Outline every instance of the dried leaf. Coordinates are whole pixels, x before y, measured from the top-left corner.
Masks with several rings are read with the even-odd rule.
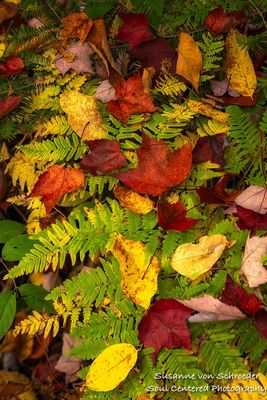
[[[192,298],[189,300],[183,300],[177,299],[180,303],[198,312],[199,313],[189,317],[188,322],[200,322],[217,321],[239,319],[246,318],[245,314],[244,314],[236,307],[227,305],[223,303],[219,300],[210,295],[207,294],[202,297],[196,298]]]
[[[68,356],[68,351],[74,347],[77,343],[77,339],[75,340],[70,334],[64,333],[63,334],[63,341],[62,354],[58,360],[55,366],[55,369],[68,375],[72,375],[76,373],[81,367],[81,360],[75,356],[69,355]]]
[[[90,150],[91,150],[90,154],[85,154],[80,164],[82,169],[89,170],[91,174],[97,175],[101,175],[106,174],[114,170],[122,167],[126,165],[127,163],[123,153],[121,152],[119,143],[116,141],[105,139],[101,139],[99,140],[94,140],[88,142]]]
[[[199,48],[193,38],[187,32],[181,32],[180,36],[178,48],[178,58],[176,68],[176,73],[183,77],[193,85],[194,89],[198,92],[198,88],[200,76],[200,74],[202,67],[202,55]]]
[[[267,282],[267,269],[263,265],[261,261],[262,257],[267,254],[267,237],[261,237],[256,236],[252,237],[248,237],[247,240],[243,259],[241,269],[241,271],[245,276],[247,280],[249,287],[257,287]]]
[[[143,89],[145,93],[150,93],[150,92],[152,85],[152,80],[155,74],[155,68],[153,67],[145,67],[142,74],[142,79]]]
[[[227,124],[228,122],[228,115],[225,113],[217,110],[210,105],[201,101],[191,100],[193,99],[187,99],[186,101],[188,105],[190,110],[192,111],[211,118],[222,123]]]
[[[47,214],[49,213],[65,193],[69,193],[75,191],[84,186],[84,175],[81,170],[74,168],[65,168],[59,165],[52,165],[46,172],[39,176],[37,181],[32,191],[28,197],[41,196],[42,201],[45,205]]]
[[[94,95],[94,97],[98,100],[103,101],[101,102],[106,103],[110,101],[111,100],[116,100],[115,89],[108,80],[105,80],[101,82],[101,83],[98,87],[96,92]]]
[[[246,22],[246,16],[241,12],[235,11],[229,12],[225,12],[222,6],[213,10],[209,11],[208,15],[204,22],[205,27],[211,34],[215,36],[227,31],[231,28],[242,24]]]
[[[72,128],[79,137],[83,140],[92,140],[101,139],[107,137],[107,131],[104,129],[101,115],[98,108],[97,100],[92,96],[88,96],[84,94],[74,90],[62,93],[60,96],[60,104],[62,108],[68,117],[68,121]]]
[[[130,187],[139,193],[155,195],[160,195],[168,189],[177,185],[184,181],[188,176],[191,170],[192,151],[190,142],[186,143],[183,147],[172,152],[164,141],[157,141],[143,134],[143,139],[141,147],[137,150],[138,160],[139,160],[138,167],[130,169],[117,175],[117,178]]]
[[[256,186],[251,186],[246,189],[240,194],[237,196],[236,200],[236,204],[242,207],[253,211],[260,214],[266,214],[267,212],[267,192],[266,187],[262,187],[258,186],[254,185]]]
[[[146,308],[150,306],[151,299],[157,291],[157,277],[160,270],[157,257],[153,256],[152,259],[148,254],[146,247],[142,242],[125,238],[120,235],[118,235],[115,243],[113,252],[119,263],[122,276],[122,283],[121,281],[122,288],[126,294],[133,302]]]
[[[88,35],[93,25],[93,20],[89,19],[87,15],[85,13],[81,12],[82,13],[74,13],[62,18],[61,20],[64,26],[61,32],[62,36],[66,38],[78,38],[83,43]]]
[[[198,220],[191,218],[187,217],[186,214],[187,210],[183,206],[182,202],[180,201],[174,204],[170,204],[168,201],[162,202],[164,201],[158,201],[157,207],[158,215],[158,223],[163,229],[167,231],[171,230],[184,231],[188,230],[198,222]]]
[[[78,42],[73,44],[67,48],[63,55],[57,57],[55,65],[58,70],[64,75],[71,69],[75,70],[78,73],[89,73],[94,75],[93,65],[92,61],[90,57],[95,53],[94,49],[87,43]]]
[[[117,86],[115,91],[116,95],[116,100],[112,100],[107,103],[107,111],[111,112],[114,116],[123,122],[127,123],[131,115],[146,112],[152,112],[156,111],[156,107],[154,106],[152,98],[150,94],[144,92],[143,88],[142,79],[140,74],[128,78],[126,81],[123,81]]]
[[[226,42],[226,72],[227,78],[232,87],[239,93],[244,96],[248,96],[252,97],[256,88],[257,84],[257,78],[255,72],[254,67],[252,62],[248,51],[245,47],[238,43],[238,38],[244,37],[235,29],[231,29],[228,35]]]
[[[131,49],[136,46],[145,41],[152,39],[152,34],[150,29],[147,15],[140,13],[138,14],[134,13],[130,13],[126,14],[120,13],[119,16],[123,23],[122,24],[116,37],[117,40],[128,42],[129,44],[129,48]]]
[[[136,363],[138,353],[134,346],[128,343],[122,343],[116,344],[110,346],[101,353],[94,361],[91,365],[86,377],[85,387],[95,391],[102,391],[104,392],[109,391],[117,387],[121,382],[125,380],[127,376]]]
[[[0,63],[0,75],[4,77],[15,76],[19,75],[23,69],[24,67],[24,63],[22,59],[18,56],[10,56],[6,58],[6,62],[4,63]]]
[[[171,265],[174,270],[183,275],[193,280],[197,278],[206,272],[209,271],[216,262],[220,257],[226,247],[230,247],[231,244],[227,240],[224,235],[217,234],[217,235],[204,236],[200,238],[198,244],[186,243],[181,245],[176,249],[171,261]]]
[[[240,94],[234,90],[230,84],[228,83],[227,79],[225,79],[221,81],[211,80],[210,82],[211,88],[214,95],[215,96],[222,96],[226,93],[228,92],[229,95],[233,97],[240,97]]]
[[[219,134],[219,135],[200,137],[197,141],[192,154],[192,163],[196,164],[208,161],[218,164],[222,166],[224,165],[224,152],[225,148],[224,144],[224,140],[225,134]]]
[[[143,215],[147,214],[149,212],[154,209],[154,202],[148,198],[143,196],[142,196],[136,192],[128,188],[121,185],[117,184],[114,189],[114,194],[116,198],[117,198],[121,206],[138,214]]]
[[[15,5],[10,2],[1,2],[0,5],[0,25],[4,20],[12,18],[16,15],[18,9],[16,5]]]
[[[1,101],[0,99],[0,118],[2,118],[7,115],[17,107],[20,103],[22,99],[22,95],[18,95],[20,96],[10,96],[6,99],[8,100]]]
[[[33,390],[32,384],[31,380],[24,375],[16,372],[6,371],[2,370],[0,373],[0,395],[3,399],[9,399],[9,395],[14,398],[14,394],[16,394],[16,398],[20,400],[25,400],[23,399],[32,400],[37,400],[37,397]]]

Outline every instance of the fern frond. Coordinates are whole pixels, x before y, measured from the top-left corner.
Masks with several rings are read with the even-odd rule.
[[[19,131],[17,125],[10,117],[0,120],[0,140],[5,140],[8,142],[14,139],[14,138]]]
[[[202,52],[203,61],[202,70],[204,74],[201,78],[201,82],[214,78],[214,72],[219,69],[222,61],[222,55],[224,47],[224,41],[222,35],[214,37],[209,33],[202,33],[202,40],[197,43],[200,48]]]
[[[33,310],[33,315],[28,316],[28,318],[24,319],[18,323],[15,327],[13,331],[13,336],[17,336],[18,334],[39,335],[43,334],[45,339],[52,330],[54,338],[56,336],[59,330],[59,320],[57,316],[51,316],[45,313],[42,315],[37,312],[38,311]]]
[[[221,171],[220,170],[221,166],[218,164],[207,161],[209,162],[205,162],[195,165],[191,172],[191,174],[188,183],[190,188],[190,183],[191,185],[192,186],[197,187],[205,185],[206,181],[213,178],[220,177],[225,173]]]
[[[53,135],[68,135],[72,133],[73,132],[69,124],[68,123],[67,118],[63,115],[56,115],[39,128],[39,132],[42,136]]]
[[[165,74],[163,77],[161,77],[157,80],[155,88],[153,92],[155,93],[159,93],[163,95],[172,97],[177,96],[178,96],[187,89],[185,84],[182,82],[176,77],[172,75]]]
[[[223,134],[227,134],[229,132],[229,128],[228,124],[225,124],[221,122],[217,121],[213,119],[208,119],[207,122],[204,118],[200,118],[197,122],[198,128],[197,127],[197,132],[200,137],[207,136],[211,136],[223,133]],[[201,122],[203,121],[204,123]]]

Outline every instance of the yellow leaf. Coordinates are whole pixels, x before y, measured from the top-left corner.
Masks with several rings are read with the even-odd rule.
[[[231,29],[228,35],[226,42],[226,73],[228,81],[235,90],[239,93],[244,96],[248,96],[252,97],[257,85],[257,80],[253,64],[247,49],[245,47],[238,43],[238,38],[245,37],[242,35],[235,29]]]
[[[181,32],[180,37],[178,48],[178,56],[176,68],[176,73],[182,76],[193,85],[194,89],[198,92],[198,86],[200,77],[200,73],[202,68],[202,56],[199,48],[193,38],[186,32]]]
[[[101,139],[107,137],[107,132],[104,128],[102,118],[98,108],[98,104],[96,99],[92,96],[88,96],[84,94],[74,90],[61,94],[60,99],[60,104],[62,108],[68,117],[68,121],[72,128],[79,137],[83,140],[92,140]]]
[[[95,391],[110,391],[117,387],[127,376],[137,361],[137,351],[133,345],[126,343],[121,343],[119,344],[111,345],[98,356],[91,365],[86,377],[85,387]]]
[[[0,59],[2,57],[5,51],[5,47],[6,48],[4,43],[0,43]]]
[[[216,235],[204,236],[200,239],[198,244],[186,243],[178,247],[175,252],[172,258],[171,263],[172,268],[179,273],[193,280],[197,278],[212,268],[221,255],[225,247],[230,247],[233,243],[227,241],[226,236],[219,234]]]
[[[266,396],[267,378],[262,373],[258,373],[256,379],[239,379],[233,380],[229,386],[229,390],[226,393],[228,394],[221,394],[221,399],[224,400],[261,400]],[[249,388],[249,391],[245,390]]]
[[[153,256],[151,261],[146,252],[146,246],[140,241],[126,239],[122,235],[118,235],[114,247],[113,252],[119,263],[122,276],[122,288],[128,297],[137,304],[142,306],[147,309],[149,307],[152,296],[156,293],[157,287],[157,277],[160,270],[157,257]]]
[[[225,113],[217,110],[208,104],[201,101],[191,100],[192,99],[187,99],[186,101],[188,106],[191,111],[204,115],[211,118],[224,124],[227,124],[228,120],[228,114]]]
[[[141,215],[144,215],[154,209],[154,202],[148,198],[147,198],[128,188],[121,185],[117,184],[115,188],[114,189],[114,194],[117,199],[118,199],[121,206],[134,212]]]

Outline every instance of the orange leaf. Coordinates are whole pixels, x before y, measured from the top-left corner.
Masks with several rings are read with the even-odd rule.
[[[60,21],[62,21],[64,26],[61,32],[63,37],[68,38],[76,38],[80,39],[81,42],[84,42],[90,31],[93,25],[93,21],[90,19],[88,17],[85,13],[74,13],[65,17]]]
[[[75,191],[84,186],[84,175],[82,171],[78,169],[72,168],[64,168],[63,166],[55,165],[50,167],[46,172],[39,176],[38,180],[35,185],[32,191],[28,197],[41,196],[42,201],[45,205],[48,214],[61,198],[64,194],[69,193]]]
[[[0,7],[0,22],[1,24],[4,20],[9,19],[16,15],[18,9],[16,5],[11,3],[5,3],[1,2]]]

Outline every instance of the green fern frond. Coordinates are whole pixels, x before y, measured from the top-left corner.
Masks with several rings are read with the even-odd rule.
[[[209,33],[202,33],[202,40],[197,43],[202,51],[203,62],[202,69],[204,75],[200,77],[202,82],[214,78],[214,73],[218,68],[219,70],[222,60],[224,45],[224,41],[222,36],[218,36],[214,37]]]
[[[88,175],[86,178],[86,186],[89,190],[90,196],[92,196],[96,193],[100,194],[101,195],[104,191],[105,190],[110,191],[108,192],[112,191],[118,181],[115,177],[109,176],[96,176]]]
[[[169,75],[165,74],[164,76],[159,78],[156,83],[155,90],[154,88],[153,93],[159,93],[163,95],[173,97],[178,96],[182,93],[187,89],[185,84],[182,82],[176,77],[172,75]]]
[[[13,140],[16,135],[19,131],[17,124],[10,117],[0,120],[0,141],[1,139],[4,140],[9,141]]]
[[[42,128],[42,133],[41,131],[42,136],[53,135],[69,135],[73,132],[68,122],[66,117],[63,115],[56,115],[46,122]]]

